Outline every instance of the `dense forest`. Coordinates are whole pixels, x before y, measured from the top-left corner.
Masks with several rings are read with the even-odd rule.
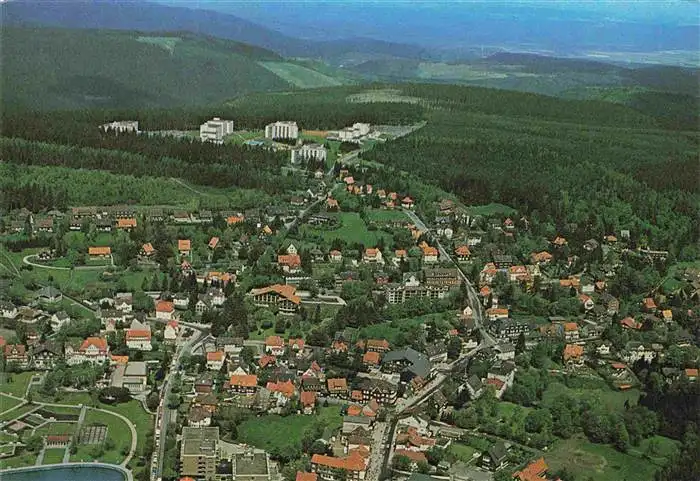
[[[356,122],[397,125],[414,123],[424,119],[424,109],[418,105],[388,102],[356,103],[347,102],[347,96],[370,89],[378,89],[383,86],[368,87],[339,87],[279,93],[251,94],[217,106],[162,109],[141,108],[72,110],[42,112],[11,108],[2,111],[3,136],[16,137],[61,143],[84,141],[99,137],[98,125],[116,120],[138,120],[140,129],[144,131],[163,130],[199,130],[199,125],[215,116],[234,120],[235,129],[259,129],[272,122],[286,119],[295,120],[302,129],[338,129]]]
[[[194,210],[201,209],[223,210],[233,207],[243,209],[269,204],[271,197],[260,190],[238,188],[218,189],[197,186],[195,191],[183,187],[181,181],[153,176],[142,176],[124,175],[103,171],[47,166],[30,166],[7,163],[0,165],[0,209],[9,210],[25,207],[34,212],[55,208],[62,210],[70,206],[83,205],[109,205],[128,204],[151,205],[177,205]]]
[[[677,253],[698,240],[697,213],[700,207],[697,180],[700,173],[697,157],[697,134],[654,129],[655,120],[626,107],[594,102],[569,102],[527,94],[505,93],[503,101],[489,104],[471,88],[411,85],[405,88],[403,94],[433,99],[433,107],[429,112],[428,126],[398,141],[380,145],[365,154],[366,158],[417,174],[460,196],[468,203],[478,204],[498,202],[516,206],[526,215],[549,220],[562,230],[571,224],[588,229],[592,238],[630,228],[642,244],[669,249]]]

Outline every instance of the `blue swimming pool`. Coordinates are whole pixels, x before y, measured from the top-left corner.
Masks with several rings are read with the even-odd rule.
[[[123,471],[117,468],[112,468],[101,465],[94,466],[82,464],[84,465],[65,465],[47,466],[18,470],[6,471],[0,474],[1,481],[107,481],[126,481],[127,477]]]

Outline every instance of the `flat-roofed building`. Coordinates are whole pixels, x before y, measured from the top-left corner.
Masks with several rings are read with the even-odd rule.
[[[327,156],[327,150],[322,144],[307,144],[291,151],[291,163],[295,164],[299,163],[303,160],[309,161],[307,160],[325,161]]]
[[[212,480],[216,478],[216,468],[218,460],[219,427],[183,427],[180,457],[181,468],[180,469],[182,476],[190,476],[198,479],[202,478],[208,480]]]
[[[269,139],[298,139],[299,133],[297,123],[293,121],[279,121],[269,124],[265,128],[265,137]]]
[[[217,117],[216,117],[200,125],[200,140],[203,142],[207,141],[222,144],[224,137],[233,133],[234,125],[233,120],[223,120]]]

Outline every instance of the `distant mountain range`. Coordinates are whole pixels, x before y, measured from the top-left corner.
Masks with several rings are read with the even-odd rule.
[[[123,2],[117,0],[47,1],[12,0],[0,5],[4,25],[18,26],[35,24],[58,27],[88,29],[105,29],[158,32],[184,31],[238,41],[266,48],[286,57],[335,58],[350,54],[362,54],[414,58],[429,58],[427,49],[411,45],[363,38],[324,41],[306,40],[289,36],[232,15],[208,10],[198,10],[164,5],[145,1]]]

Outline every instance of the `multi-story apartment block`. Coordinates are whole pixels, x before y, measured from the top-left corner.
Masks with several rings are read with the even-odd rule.
[[[265,128],[265,137],[269,139],[297,139],[299,134],[299,130],[296,122],[292,121],[279,121],[269,124]]]
[[[223,120],[217,117],[214,118],[206,122],[200,126],[200,140],[203,142],[207,141],[222,144],[224,137],[233,133],[234,125],[233,120]]]
[[[268,307],[275,304],[281,312],[294,312],[298,309],[301,302],[301,298],[295,294],[296,288],[290,285],[285,285],[278,284],[267,287],[251,290],[250,295],[256,305]]]
[[[327,156],[327,150],[322,144],[307,144],[291,151],[291,163],[294,164],[300,163],[302,160],[309,161],[307,160],[325,161]]]
[[[182,476],[189,476],[197,479],[214,480],[216,477],[216,468],[218,460],[219,427],[182,427],[182,438],[180,456],[180,472]]]

